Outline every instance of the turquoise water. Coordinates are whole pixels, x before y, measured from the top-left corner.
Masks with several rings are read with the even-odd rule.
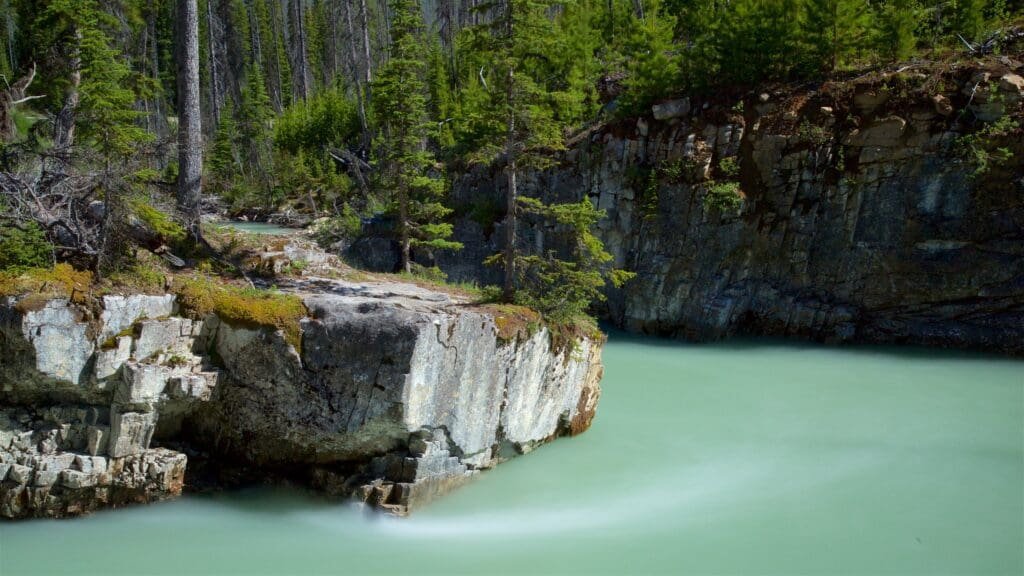
[[[593,429],[580,437],[562,440],[502,466],[405,521],[366,515],[348,505],[327,503],[295,492],[258,490],[213,497],[195,497],[63,522],[39,521],[0,525],[0,574],[366,574],[370,573],[477,574],[547,573],[560,574],[1022,574],[1024,560],[1024,362],[935,351],[828,348],[775,343],[748,343],[694,346],[613,334],[606,350],[605,391]]]
[[[252,234],[281,235],[295,234],[300,230],[263,222],[249,222],[233,220],[226,220],[215,223],[216,226],[228,228]]]

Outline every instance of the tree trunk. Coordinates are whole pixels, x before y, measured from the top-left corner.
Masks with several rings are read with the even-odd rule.
[[[362,131],[362,137],[364,145],[368,145],[370,141],[367,113],[364,98],[359,66],[358,65],[358,50],[356,38],[356,31],[353,25],[352,16],[352,0],[346,0],[344,6],[346,25],[348,29],[352,76],[356,94]]]
[[[200,237],[199,222],[199,211],[201,188],[202,148],[199,73],[198,27],[197,0],[178,0],[179,52],[178,60],[179,132],[178,137],[179,159],[178,192],[177,199],[179,210],[185,215],[187,227],[195,238]]]
[[[56,118],[54,125],[54,147],[59,155],[66,157],[74,142],[75,122],[75,115],[79,102],[79,88],[81,80],[81,59],[79,51],[82,39],[81,31],[76,29],[74,33],[76,43],[70,63],[70,80],[64,105]]]
[[[401,265],[403,270],[407,273],[411,273],[411,240],[409,228],[409,198],[408,191],[404,186],[399,194],[399,217],[401,252]]]
[[[517,219],[516,144],[515,81],[515,69],[514,64],[510,64],[507,73],[506,91],[507,123],[506,149],[507,165],[507,199],[506,232],[504,256],[504,263],[505,273],[503,291],[503,300],[508,303],[513,301],[515,290],[516,262],[516,235]],[[513,47],[514,31],[513,0],[506,0],[506,34],[507,50],[511,51]]]
[[[506,234],[504,252],[504,272],[503,301],[512,302],[514,297],[515,287],[516,263],[515,259],[516,253],[515,247],[517,220],[517,190],[516,175],[517,167],[514,158],[514,152],[510,151],[507,169],[507,183],[508,187],[507,198]]]
[[[365,82],[367,86],[367,91],[369,91],[369,86],[372,81],[372,67],[369,22],[369,17],[366,0],[360,0],[360,8],[361,26],[363,45],[363,55],[365,62]]]
[[[217,50],[214,32],[214,23],[212,7],[213,0],[207,0],[206,4],[207,14],[208,48],[210,75],[210,99],[212,127],[211,133],[219,126],[220,118],[220,96],[221,92],[219,84],[217,61]]]
[[[310,92],[309,82],[311,75],[309,70],[307,53],[304,10],[302,4],[302,0],[295,0],[294,28],[296,32],[296,50],[298,89],[298,95],[302,100],[306,100],[309,96]]]

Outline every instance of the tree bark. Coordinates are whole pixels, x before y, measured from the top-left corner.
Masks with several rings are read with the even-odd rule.
[[[207,12],[208,52],[210,60],[210,96],[211,118],[213,126],[211,132],[216,129],[220,122],[220,99],[221,91],[219,83],[217,60],[218,60],[217,46],[215,41],[213,12],[212,5],[213,0],[207,0],[206,4]]]
[[[352,76],[356,94],[362,131],[362,137],[364,145],[369,145],[370,139],[367,114],[358,62],[358,51],[356,37],[356,31],[353,25],[352,16],[353,7],[352,0],[345,0],[344,9],[347,28],[348,29]]]
[[[361,26],[363,45],[363,55],[365,62],[365,82],[367,86],[367,91],[369,91],[369,86],[372,81],[372,64],[369,25],[369,15],[366,0],[360,0],[360,8]]]
[[[292,28],[294,32],[293,45],[295,56],[295,62],[296,96],[305,101],[309,95],[309,76],[306,41],[304,11],[301,0],[293,0]]]
[[[504,265],[505,271],[503,291],[503,301],[508,302],[513,302],[515,291],[516,261],[516,251],[515,247],[517,220],[516,143],[515,86],[515,66],[510,64],[507,72],[506,95],[507,117],[506,153],[507,161],[507,197],[506,232],[504,256]],[[513,25],[512,0],[508,0],[506,9],[507,49],[512,50],[514,29]]]
[[[199,210],[201,191],[202,145],[199,75],[198,25],[197,0],[178,0],[179,52],[178,62],[179,94],[179,132],[178,136],[179,164],[177,199],[179,209],[185,216],[187,227],[196,239],[200,236],[199,225]]]
[[[403,270],[407,273],[411,273],[411,240],[409,220],[409,197],[408,190],[403,187],[399,194],[399,212],[400,230],[401,256],[401,265]]]

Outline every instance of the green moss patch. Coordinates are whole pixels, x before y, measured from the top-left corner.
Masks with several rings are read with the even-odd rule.
[[[175,288],[180,306],[185,313],[195,318],[202,318],[213,312],[222,320],[234,325],[275,328],[283,331],[286,341],[298,350],[301,344],[301,339],[299,322],[308,315],[308,311],[299,297],[269,290],[262,290],[226,285],[204,277],[193,277],[179,280]]]
[[[19,309],[28,310],[41,305],[53,298],[67,298],[76,303],[84,303],[90,293],[93,277],[90,271],[80,271],[65,263],[60,263],[50,268],[33,268],[18,272],[0,272],[0,296],[19,296],[29,294],[19,304]]]

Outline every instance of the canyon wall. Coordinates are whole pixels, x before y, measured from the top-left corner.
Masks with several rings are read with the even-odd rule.
[[[650,115],[599,125],[577,136],[557,167],[522,177],[522,193],[556,202],[588,198],[608,213],[599,231],[618,266],[638,273],[622,290],[609,290],[604,315],[616,325],[636,332],[706,340],[746,333],[831,341],[912,343],[1024,354],[1024,69],[1018,59],[1003,56],[968,66],[919,66],[818,85],[785,86],[739,95],[676,100],[654,106]],[[497,281],[497,271],[485,269],[479,262],[499,249],[504,182],[499,168],[474,170],[457,178],[452,194],[460,209],[455,235],[468,247],[458,254],[435,254],[436,262],[452,279]],[[526,222],[520,239],[525,250],[561,250],[557,228]],[[716,201],[734,191],[743,200],[734,208]]]

